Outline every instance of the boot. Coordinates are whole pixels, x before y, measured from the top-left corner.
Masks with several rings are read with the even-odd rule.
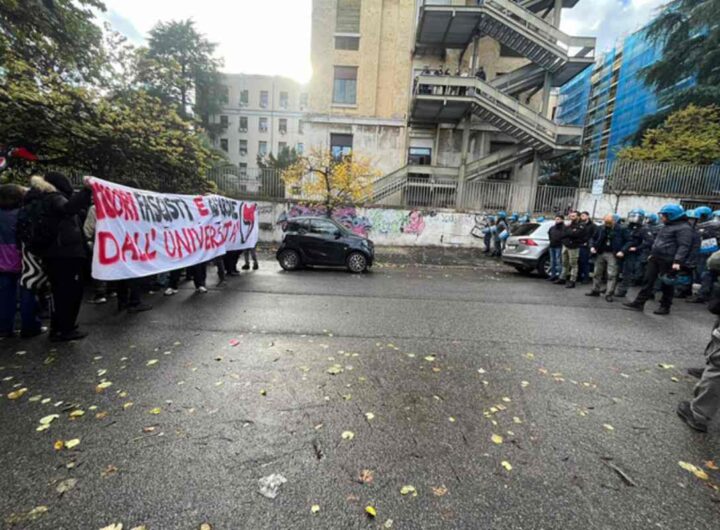
[[[585,294],[585,296],[592,297],[598,297],[600,296],[600,292],[595,290],[591,290],[591,291]]]
[[[254,262],[253,265],[252,270],[257,270],[259,269],[258,262]]]
[[[564,279],[560,279],[556,282],[554,282],[558,285],[564,285],[568,282]]]
[[[52,333],[49,338],[51,342],[66,342],[84,339],[89,333],[75,329],[73,331],[61,333]]]
[[[688,375],[689,375],[695,378],[700,379],[702,376],[704,372],[704,368],[688,368],[686,371]]]
[[[669,315],[670,313],[670,308],[665,306],[659,306],[654,312],[653,310],[653,314],[658,315]]]
[[[684,401],[679,403],[676,411],[679,417],[691,428],[699,432],[706,433],[707,431],[707,426],[706,424],[695,419],[695,416],[692,411],[690,405],[689,401]]]
[[[614,298],[612,294],[608,294],[605,296],[605,300],[610,303],[614,301]]]
[[[576,287],[576,282],[574,281],[569,281],[565,286],[565,288],[571,289]]]
[[[698,294],[699,295],[694,295],[690,297],[685,300],[686,303],[696,303],[700,304],[707,303],[708,299]]]
[[[245,263],[241,268],[242,270],[246,271],[250,269],[250,267],[249,263]]]
[[[639,311],[643,311],[644,309],[644,303],[640,303],[635,301],[633,302],[627,302],[623,303],[623,308],[625,309]]]

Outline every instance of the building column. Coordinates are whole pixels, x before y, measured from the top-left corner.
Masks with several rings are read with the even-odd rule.
[[[465,180],[468,151],[470,133],[471,121],[469,117],[465,120],[462,134],[460,166],[458,170],[458,183],[456,191],[456,208],[461,209],[464,196]]]

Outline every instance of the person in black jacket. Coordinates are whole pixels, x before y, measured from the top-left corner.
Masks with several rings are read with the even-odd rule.
[[[563,215],[557,215],[555,218],[555,224],[549,228],[548,234],[550,245],[549,244],[550,267],[548,281],[558,282],[562,271],[562,240],[564,236],[565,227]]]
[[[623,256],[623,249],[627,240],[627,233],[613,214],[608,214],[604,219],[604,225],[596,230],[590,244],[590,251],[595,257],[593,288],[586,296],[599,297],[602,291],[603,277],[607,271],[607,277],[606,293],[605,300],[612,303],[618,277],[618,262]]]
[[[635,282],[641,281],[644,276],[644,266],[653,244],[655,237],[652,232],[649,225],[644,224],[645,214],[644,210],[640,209],[636,209],[631,211],[628,217],[627,241],[622,251],[623,256],[622,271],[622,280],[616,289],[615,297],[621,298],[625,297],[630,286]]]
[[[70,182],[63,174],[52,172],[43,177],[36,176],[31,178],[31,189],[25,197],[25,204],[35,200],[44,201],[43,210],[50,218],[51,226],[55,226],[57,231],[53,240],[40,256],[50,280],[52,297],[50,340],[56,342],[84,339],[88,334],[77,329],[76,322],[83,296],[83,273],[88,254],[78,214],[90,205],[91,195],[87,178],[83,189],[75,193]]]
[[[589,283],[590,279],[590,260],[591,256],[590,249],[590,242],[594,236],[596,227],[591,218],[589,212],[585,211],[580,213],[580,223],[586,227],[586,240],[579,248],[578,279],[581,283]]]
[[[633,302],[623,304],[625,308],[643,312],[645,303],[654,295],[655,283],[660,276],[674,274],[680,272],[688,273],[691,269],[692,252],[694,237],[693,229],[687,221],[684,209],[680,205],[670,204],[663,207],[659,212],[664,225],[658,234],[652,247],[646,271],[643,287]],[[665,315],[669,314],[674,294],[674,287],[662,281],[662,296],[659,308],[653,313],[659,315]]]
[[[556,284],[564,285],[568,288],[574,288],[577,282],[579,266],[579,252],[580,247],[589,241],[592,228],[587,225],[580,222],[578,212],[572,211],[569,215],[569,219],[566,223],[562,241],[563,247],[562,255],[563,269],[561,278]]]

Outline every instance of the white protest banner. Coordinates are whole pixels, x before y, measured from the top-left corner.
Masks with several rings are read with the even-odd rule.
[[[255,247],[258,239],[257,205],[216,195],[196,196],[158,193],[126,187],[92,177],[91,183],[97,220],[93,255],[92,274],[95,279],[108,281],[141,277],[203,263],[232,250],[240,250]]]

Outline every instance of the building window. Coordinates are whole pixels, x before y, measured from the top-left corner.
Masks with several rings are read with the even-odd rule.
[[[241,116],[239,120],[239,132],[247,132],[248,128],[248,118],[246,117]]]
[[[242,161],[239,165],[240,175],[245,176],[247,175],[247,163],[242,163]]]
[[[301,120],[299,120],[298,123],[298,134],[304,134],[304,122]]]
[[[408,164],[411,165],[431,165],[431,148],[426,148],[412,147],[409,149]]]
[[[220,118],[220,126],[223,130],[228,128],[229,123],[229,119],[227,115],[221,115]]]
[[[296,146],[296,153],[299,155],[303,155],[304,153],[304,144],[302,143],[298,143]]]
[[[281,109],[287,109],[289,104],[289,97],[288,92],[284,91],[281,91],[279,95],[279,104]]]
[[[239,153],[242,157],[247,155],[248,144],[247,140],[239,140]]]
[[[281,118],[278,120],[279,126],[279,131],[282,135],[287,133],[287,119],[285,118]]]
[[[259,156],[263,157],[267,155],[267,142],[265,141],[259,141],[258,146],[258,156]]]
[[[357,73],[357,67],[353,67],[335,66],[334,71],[333,103],[340,104],[354,105],[356,101]]]
[[[220,147],[222,151],[227,152],[228,152],[228,139],[226,138],[222,138],[220,141]]]
[[[220,98],[222,103],[227,104],[229,103],[229,87],[223,85],[220,90]]]
[[[287,143],[285,142],[279,142],[278,145],[278,154],[282,153],[283,150],[287,149]]]
[[[337,0],[336,25],[335,33],[360,33],[360,28],[361,0]]]
[[[267,108],[269,103],[269,95],[268,91],[261,91],[260,94],[260,107],[263,108]]]
[[[359,50],[359,42],[360,38],[355,36],[335,36],[335,50],[348,50],[355,51]]]
[[[301,93],[300,96],[300,110],[305,110],[305,109],[308,105],[308,94],[306,93]]]
[[[267,132],[268,130],[268,118],[264,117],[260,117],[259,120],[258,124],[258,128],[259,132]]]
[[[331,134],[331,153],[333,158],[338,159],[350,155],[352,151],[353,137],[351,134]]]
[[[240,105],[241,107],[245,107],[249,105],[249,91],[247,90],[242,90],[240,96]]]

